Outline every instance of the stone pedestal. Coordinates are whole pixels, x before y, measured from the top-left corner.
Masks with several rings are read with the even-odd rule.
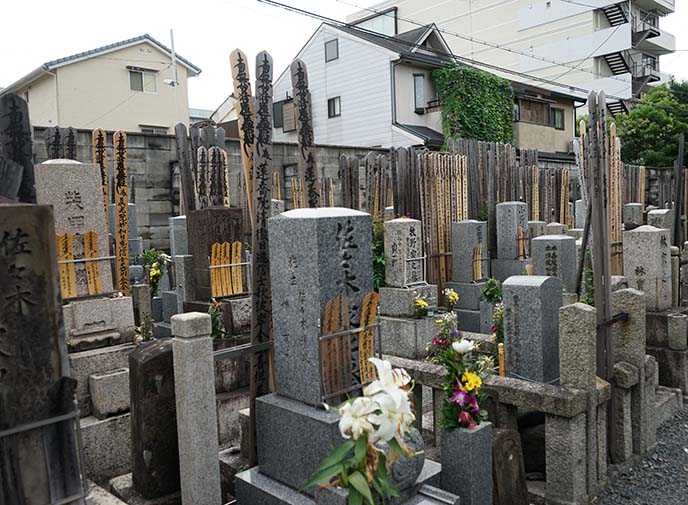
[[[133,329],[135,324],[132,297],[117,296],[110,298],[96,298],[72,301],[63,306],[64,322],[68,345],[71,351],[81,351],[109,345],[114,345],[131,341],[133,337]]]
[[[526,275],[526,266],[533,264],[531,259],[516,260],[518,259],[511,260],[509,259],[491,259],[491,276],[503,283],[508,278],[512,276],[519,276]]]
[[[381,287],[379,292],[380,296],[379,304],[380,314],[392,317],[413,317],[415,312],[414,305],[414,298],[420,297],[427,301],[430,307],[437,307],[438,300],[437,285],[421,285],[410,288]]]
[[[492,425],[488,422],[484,422],[472,429],[459,428],[454,430],[441,430],[440,441],[440,457],[442,465],[441,482],[441,488],[460,497],[460,504],[465,505],[491,505],[493,489],[492,480]]]
[[[434,316],[426,317],[420,319],[408,318],[395,318],[384,316],[380,316],[380,326],[381,337],[382,353],[412,359],[424,359],[427,354],[425,349],[427,344],[432,341],[438,330],[438,326]]]

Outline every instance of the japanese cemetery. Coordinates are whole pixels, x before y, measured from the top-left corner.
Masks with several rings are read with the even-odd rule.
[[[9,92],[0,102],[0,504],[229,504],[585,504],[593,502],[624,466],[640,460],[656,448],[658,427],[682,409],[688,389],[688,252],[683,144],[677,145],[675,168],[658,174],[621,162],[621,144],[607,111],[604,93],[591,93],[575,144],[576,164],[568,168],[539,166],[538,151],[447,136],[441,151],[413,148],[350,150],[326,158],[314,143],[308,69],[300,59],[290,65],[298,146],[273,145],[273,64],[267,51],[251,62],[237,49],[231,55],[233,89],[238,102],[238,142],[225,137],[222,127],[177,125],[174,136],[57,127],[33,129],[25,100]],[[157,223],[137,223],[137,206],[171,199],[174,212]],[[171,189],[159,190],[149,167],[157,164],[167,170]],[[287,179],[284,168],[288,157],[297,168]]]

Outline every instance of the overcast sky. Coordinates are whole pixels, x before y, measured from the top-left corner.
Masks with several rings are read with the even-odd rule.
[[[280,74],[318,26],[319,21],[250,0],[120,0],[104,3],[80,0],[65,2],[23,2],[2,0],[2,26],[0,33],[0,87],[7,86],[43,63],[55,59],[147,33],[169,46],[169,29],[174,28],[176,51],[202,69],[202,73],[189,81],[189,107],[215,109],[232,90],[229,54],[236,47],[242,48],[252,62],[260,50],[270,51],[275,63],[275,77]],[[286,3],[342,20],[356,8],[346,4],[375,5],[376,0],[348,0],[344,3],[333,0],[281,0]],[[676,0],[677,12],[662,20],[662,27],[675,35],[677,49],[688,49],[688,0]],[[688,79],[688,51],[681,51],[661,59],[661,71],[675,74],[678,79]]]

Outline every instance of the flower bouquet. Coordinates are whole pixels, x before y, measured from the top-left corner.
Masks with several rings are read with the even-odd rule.
[[[414,311],[414,315],[416,319],[422,319],[428,315],[429,305],[427,301],[423,298],[419,296],[416,296],[413,301]]]
[[[446,288],[443,290],[444,300],[444,304],[447,311],[452,311],[459,300],[459,296],[454,289],[450,288]]]
[[[404,369],[392,369],[390,362],[370,357],[377,370],[378,378],[363,389],[363,396],[347,401],[339,407],[340,418],[339,427],[342,437],[347,440],[327,456],[316,469],[312,477],[301,489],[319,484],[322,488],[330,486],[348,489],[348,504],[363,504],[374,505],[380,500],[385,500],[399,495],[390,472],[391,465],[402,455],[410,457],[415,455],[403,440],[411,429],[411,423],[415,420],[410,399],[410,377]],[[387,452],[377,445],[388,445]]]

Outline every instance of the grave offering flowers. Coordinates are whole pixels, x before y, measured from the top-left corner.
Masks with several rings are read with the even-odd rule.
[[[458,428],[473,428],[479,424],[487,418],[487,412],[482,410],[480,406],[485,396],[481,391],[483,380],[493,367],[492,359],[487,356],[479,355],[474,351],[479,350],[479,344],[463,339],[457,339],[439,355],[439,360],[447,371],[444,388],[446,397],[442,406],[441,428],[450,430]]]
[[[151,296],[156,296],[158,292],[159,284],[162,274],[162,270],[172,259],[161,251],[154,248],[143,251],[142,258],[143,265],[148,269],[148,277],[151,290]]]
[[[413,301],[414,311],[415,318],[420,319],[428,315],[429,304],[425,299],[420,296],[415,296]]]
[[[495,342],[498,344],[504,342],[504,332],[503,321],[504,311],[502,302],[495,305],[493,316],[493,322],[491,330],[495,338]]]
[[[452,311],[459,300],[459,296],[454,289],[448,288],[443,289],[444,300],[445,306],[448,311]]]
[[[434,322],[438,324],[438,331],[432,341],[425,345],[427,354],[426,360],[435,364],[442,364],[441,358],[444,351],[448,349],[456,339],[460,337],[460,333],[457,326],[458,322],[458,317],[456,313],[452,312],[448,312],[443,314]]]
[[[363,389],[363,395],[342,404],[338,409],[341,416],[339,427],[342,437],[347,440],[327,456],[316,469],[312,477],[301,489],[307,488],[318,484],[322,487],[334,486],[348,489],[348,504],[374,504],[399,495],[390,474],[391,465],[401,456],[412,457],[413,453],[404,442],[404,438],[408,433],[415,418],[410,400],[411,380],[405,369],[392,369],[390,362],[371,357],[370,362],[375,365],[378,378]],[[388,454],[375,444],[386,442],[389,448]]]

